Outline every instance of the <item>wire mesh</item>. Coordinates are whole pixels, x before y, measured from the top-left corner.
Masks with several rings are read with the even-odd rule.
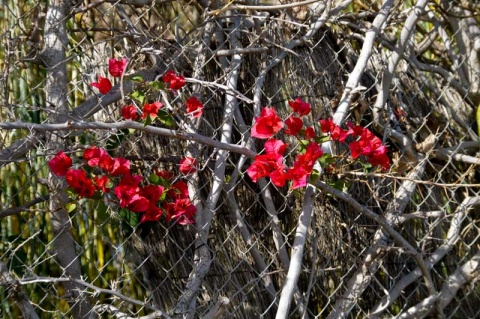
[[[1,116],[0,147],[0,274],[1,314],[3,318],[288,318],[473,318],[480,317],[478,276],[480,227],[478,214],[480,205],[478,118],[480,72],[478,4],[442,1],[403,3],[367,1],[163,1],[17,1],[5,0],[0,14]],[[387,144],[392,166],[383,171],[352,161],[348,149],[332,144],[333,163],[317,180],[310,223],[304,225],[302,217],[308,214],[307,190],[276,186],[268,179],[254,183],[245,172],[254,159],[246,155],[262,153],[263,141],[250,137],[250,129],[263,106],[273,106],[284,121],[293,113],[288,102],[298,97],[313,106],[307,122],[334,117],[367,127]],[[51,175],[47,163],[61,148],[74,159],[74,168],[84,164],[82,152],[93,145],[106,149],[110,155],[129,159],[132,171],[145,177],[161,169],[175,173],[175,181],[188,180],[191,199],[197,208],[196,224],[185,226],[162,218],[156,222],[139,223],[139,215],[122,211],[111,195],[91,200],[65,193],[66,185]],[[145,126],[132,130],[121,117],[122,105],[143,106],[133,95],[140,86],[159,80],[170,69],[186,77],[186,87],[176,91],[162,89],[149,94],[145,102],[160,101],[168,114],[172,114],[174,135]],[[204,103],[204,113],[198,120],[185,114],[185,100],[194,95]],[[124,75],[115,79],[107,73],[109,58],[128,58]],[[182,175],[178,163],[186,154],[199,161],[196,175]],[[277,136],[290,144],[285,161],[294,162],[300,141],[281,132]],[[100,76],[109,77],[115,87],[105,95],[91,85]],[[306,228],[304,246],[299,244],[299,229]],[[299,268],[298,278],[291,278],[294,268]],[[164,123],[154,122],[152,127],[165,128]],[[300,262],[293,257],[303,248]]]

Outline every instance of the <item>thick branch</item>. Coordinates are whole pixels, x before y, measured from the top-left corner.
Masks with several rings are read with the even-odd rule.
[[[311,185],[308,185],[305,191],[304,200],[301,213],[299,219],[292,250],[290,264],[288,272],[282,291],[279,303],[279,307],[276,315],[276,319],[284,319],[289,317],[289,312],[292,300],[298,281],[302,266],[302,261],[304,249],[307,237],[307,233],[310,226],[313,212],[315,192],[315,188]]]

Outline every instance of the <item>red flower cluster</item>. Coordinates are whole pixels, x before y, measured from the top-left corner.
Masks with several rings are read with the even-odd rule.
[[[321,147],[322,138],[317,136],[313,125],[303,129],[304,123],[301,117],[307,115],[312,111],[309,104],[299,98],[288,102],[294,113],[283,122],[278,116],[274,109],[266,107],[262,109],[260,116],[255,118],[255,122],[251,130],[251,136],[263,139],[268,139],[265,143],[265,154],[257,155],[247,171],[252,181],[257,182],[260,178],[269,177],[275,186],[284,187],[287,181],[292,181],[291,188],[294,189],[306,186],[308,179],[313,172],[314,166],[323,155]],[[322,132],[330,135],[331,139],[344,143],[349,136],[359,139],[349,143],[352,158],[356,159],[362,155],[366,157],[369,163],[375,166],[380,165],[384,169],[388,169],[390,165],[386,147],[382,144],[381,140],[366,128],[349,124],[349,130],[345,130],[336,125],[330,120],[319,120]],[[287,145],[280,141],[271,137],[286,126],[284,134],[296,136],[304,141],[305,151],[297,156],[291,169],[284,165],[284,155]]]
[[[387,154],[388,152],[386,147],[379,138],[366,128],[350,123],[347,124],[349,129],[345,130],[334,124],[332,120],[319,120],[321,126],[322,132],[330,134],[330,136],[334,141],[344,142],[348,136],[351,136],[358,139],[349,143],[350,152],[353,159],[357,159],[361,156],[365,156],[368,162],[374,166],[380,166],[386,170],[390,168],[390,160]]]
[[[185,84],[185,79],[182,75],[177,75],[174,71],[170,70],[162,77],[164,82],[169,84],[169,88],[172,90],[178,90],[182,88]]]
[[[155,102],[153,103],[144,105],[143,110],[142,119],[146,119],[148,116],[153,121],[158,116],[158,112],[163,106],[163,104],[159,102]]]
[[[111,157],[105,149],[94,147],[84,150],[83,157],[87,166],[101,170],[103,174],[91,177],[84,168],[72,169],[72,159],[62,152],[57,153],[47,164],[56,176],[64,176],[69,187],[81,197],[92,198],[97,190],[102,194],[108,193],[111,189],[107,186],[113,186],[113,193],[117,196],[119,206],[136,213],[142,214],[140,222],[153,221],[159,220],[164,213],[166,221],[174,220],[182,225],[194,223],[194,216],[196,212],[195,206],[190,202],[187,185],[181,181],[171,185],[172,174],[165,171],[160,172],[155,171],[156,175],[162,179],[166,184],[162,185],[150,184],[142,186],[142,176],[131,173],[130,163],[127,159]]]

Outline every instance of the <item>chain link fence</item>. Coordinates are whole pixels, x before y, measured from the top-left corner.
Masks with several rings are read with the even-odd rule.
[[[445,1],[280,1],[152,1],[148,0],[98,1],[3,1],[0,17],[0,118],[0,305],[2,318],[480,318],[480,288],[477,284],[480,259],[480,192],[478,119],[480,100],[480,8],[477,2]],[[288,102],[298,97],[312,105],[309,123],[332,117],[345,128],[348,121],[367,127],[387,144],[392,164],[387,172],[352,161],[348,149],[329,143],[333,164],[306,188],[295,190],[274,186],[268,178],[255,183],[245,174],[255,155],[261,153],[264,142],[250,137],[250,127],[263,106],[274,106],[284,121],[291,113]],[[47,161],[61,149],[72,157],[76,166],[83,164],[82,152],[91,145],[106,148],[111,155],[130,159],[133,171],[146,177],[160,168],[173,172],[176,180],[188,180],[190,198],[197,208],[195,224],[185,226],[162,218],[156,222],[139,223],[138,213],[125,214],[110,197],[87,199],[69,195],[61,181],[49,172]],[[139,87],[161,78],[170,69],[186,77],[186,86],[179,91],[159,90],[147,95],[148,102],[161,101],[176,123],[170,128],[156,121],[149,127],[122,120],[121,107],[129,104],[142,106],[132,95]],[[108,59],[127,57],[128,63],[123,77],[112,79],[114,88],[105,95],[90,85],[101,76],[108,77]],[[205,104],[200,119],[185,116],[185,100],[194,95]],[[196,174],[185,176],[179,172],[179,160],[187,155],[199,160]],[[293,163],[299,141],[280,132],[279,137],[289,143],[286,160]]]

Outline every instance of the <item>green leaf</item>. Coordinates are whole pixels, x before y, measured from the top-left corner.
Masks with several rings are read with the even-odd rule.
[[[150,116],[147,116],[144,122],[144,126],[147,126],[151,124],[152,122],[152,120]]]
[[[144,82],[143,77],[140,75],[133,75],[131,78],[132,81],[142,83]]]
[[[324,168],[328,166],[336,161],[335,158],[332,157],[331,154],[325,153],[320,157],[318,161],[320,165]]]
[[[139,224],[139,214],[133,212],[125,208],[121,208],[119,213],[122,218],[122,219],[125,224],[134,228]]]
[[[320,175],[320,172],[318,170],[314,169],[311,174],[310,179],[312,184],[316,184],[314,183],[319,179]]]
[[[76,204],[74,203],[69,203],[65,205],[65,207],[68,212],[69,213],[73,212],[76,208]]]
[[[141,104],[144,104],[145,98],[145,93],[137,90],[131,93],[130,96]]]
[[[170,127],[174,127],[175,126],[175,122],[173,118],[170,114],[165,111],[161,110],[159,110],[158,115],[159,122],[166,126]]]
[[[149,82],[148,84],[152,90],[159,91],[165,89],[165,84],[163,82],[157,81],[151,81],[153,82]]]

